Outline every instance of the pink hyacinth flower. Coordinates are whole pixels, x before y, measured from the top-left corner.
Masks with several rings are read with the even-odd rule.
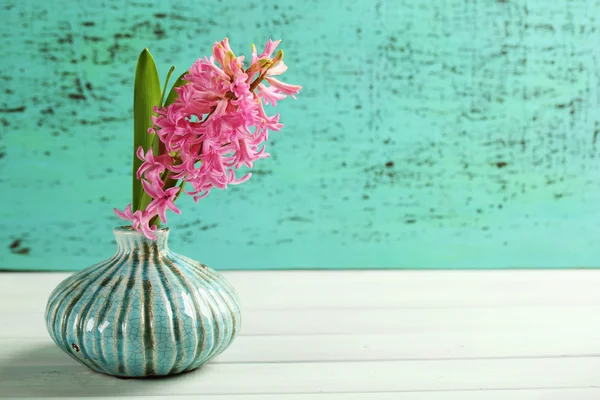
[[[141,145],[136,152],[137,157],[144,162],[143,163],[138,170],[136,175],[137,179],[140,179],[142,175],[154,185],[158,186],[162,185],[161,174],[172,164],[172,159],[169,155],[165,154],[155,157],[151,148],[144,154],[143,148]]]
[[[258,91],[259,95],[265,102],[265,104],[270,104],[275,107],[277,101],[285,99],[286,95],[280,93],[279,90],[272,86],[267,87],[262,83],[258,85]]]
[[[277,47],[281,41],[281,40],[274,41],[270,39],[269,39],[265,46],[265,48],[259,57],[257,54],[256,48],[253,44],[252,47],[252,54],[251,63],[253,64],[257,61],[261,59],[263,59],[270,58]]]
[[[132,225],[135,230],[144,234],[147,238],[152,240],[156,240],[156,236],[154,234],[157,229],[157,225],[148,226],[153,216],[150,212],[146,211],[137,210],[133,215],[134,219]]]
[[[128,204],[123,212],[115,208],[114,211],[118,217],[127,221],[132,222],[132,226],[135,230],[144,234],[147,238],[152,240],[156,240],[156,236],[154,234],[157,228],[155,224],[150,228],[149,223],[152,217],[149,212],[142,212],[140,209],[133,213],[131,210],[132,204]]]
[[[303,86],[288,84],[280,81],[275,78],[269,77],[267,75],[266,80],[272,87],[274,87],[281,92],[294,98],[295,99],[294,95],[298,94],[302,87]]]
[[[235,56],[227,38],[214,44],[211,57],[198,59],[188,70],[184,77],[185,84],[175,89],[178,95],[174,103],[166,107],[154,109],[156,115],[149,133],[155,133],[160,141],[159,154],[138,149],[136,155],[144,162],[137,172],[145,191],[153,199],[144,211],[131,212],[131,204],[124,211],[114,210],[119,217],[131,221],[133,228],[151,238],[156,227],[149,222],[157,217],[166,224],[166,211],[170,209],[176,213],[180,213],[174,202],[181,188],[177,187],[165,187],[165,183],[160,179],[168,170],[170,186],[173,181],[181,181],[192,188],[183,192],[193,196],[195,201],[207,196],[213,188],[226,189],[228,185],[242,183],[249,179],[251,174],[236,179],[236,171],[243,166],[252,167],[255,161],[269,156],[264,147],[271,131],[278,131],[284,126],[279,121],[279,114],[268,116],[265,112],[265,105],[275,105],[286,97],[297,95],[302,87],[285,83],[275,78],[287,70],[287,66],[283,63],[283,51],[276,51],[280,41],[269,40],[260,56],[253,45],[250,67],[244,66],[244,56]]]
[[[142,185],[146,193],[154,199],[148,204],[147,209],[148,213],[154,215],[158,215],[163,223],[167,223],[166,214],[166,210],[169,209],[178,214],[182,212],[175,206],[174,201],[179,191],[179,187],[174,187],[164,190],[160,187],[157,187],[142,179]]]
[[[122,219],[127,221],[132,222],[134,218],[131,209],[132,205],[131,203],[126,206],[125,211],[121,211],[116,208],[114,208],[114,212],[116,216]]]

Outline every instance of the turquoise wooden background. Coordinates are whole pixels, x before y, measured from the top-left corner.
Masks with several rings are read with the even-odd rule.
[[[422,268],[595,267],[600,265],[599,214],[600,187],[598,151],[600,80],[600,2],[588,0],[351,0],[150,1],[146,0],[3,0],[1,9],[0,188],[0,267],[28,269],[78,269],[110,256],[114,246],[111,228],[119,223],[111,208],[127,205],[130,194],[131,93],[136,57],[143,47],[151,48],[163,77],[171,63],[181,72],[198,57],[208,53],[213,42],[228,36],[237,50],[249,54],[249,43],[281,38],[290,69],[285,80],[305,86],[301,97],[280,104],[284,131],[271,137],[272,159],[257,163],[254,177],[244,185],[213,194],[198,204],[184,198],[181,216],[171,215],[172,248],[219,269],[298,268]]]

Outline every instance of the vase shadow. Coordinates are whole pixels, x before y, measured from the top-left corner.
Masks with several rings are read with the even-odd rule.
[[[181,386],[183,380],[198,379],[201,372],[197,370],[173,376],[138,379],[134,378],[124,379],[98,373],[79,363],[60,350],[57,346],[51,343],[42,345],[36,344],[31,347],[8,358],[0,359],[0,398],[29,397],[39,397],[75,398],[120,395],[139,395],[154,394],[170,386],[170,393],[176,393],[176,388]]]

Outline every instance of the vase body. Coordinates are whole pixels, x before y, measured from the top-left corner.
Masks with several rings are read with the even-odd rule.
[[[220,274],[200,263],[170,251],[167,244],[168,229],[158,230],[156,242],[129,228],[116,228],[117,252],[110,259],[75,273],[59,284],[49,297],[45,315],[47,328],[54,342],[66,353],[95,371],[121,377],[146,377],[170,375],[193,370],[219,354],[230,345],[240,328],[241,312],[238,298],[234,289]]]

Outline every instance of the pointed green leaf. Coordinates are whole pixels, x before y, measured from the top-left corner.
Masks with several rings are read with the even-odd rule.
[[[185,71],[184,73],[180,75],[176,82],[175,82],[164,103],[163,106],[168,106],[174,102],[178,94],[175,90],[175,88],[179,87],[185,84],[187,81],[184,80],[184,76],[189,72]]]
[[[141,145],[145,151],[152,147],[154,154],[158,154],[158,149],[159,141],[154,139],[154,135],[148,135],[148,129],[152,127],[153,106],[160,106],[161,94],[160,83],[156,66],[152,56],[148,49],[144,49],[139,56],[136,72],[134,91],[134,136],[133,159],[133,189],[132,210],[135,211],[139,209],[143,210],[152,199],[142,190],[141,181],[136,178],[136,173],[141,165],[142,161],[138,159],[135,153]]]
[[[171,67],[168,72],[163,88],[161,96],[160,103],[158,104],[162,105],[164,100],[167,88],[167,86],[171,76],[175,69],[175,66],[171,66]]]

